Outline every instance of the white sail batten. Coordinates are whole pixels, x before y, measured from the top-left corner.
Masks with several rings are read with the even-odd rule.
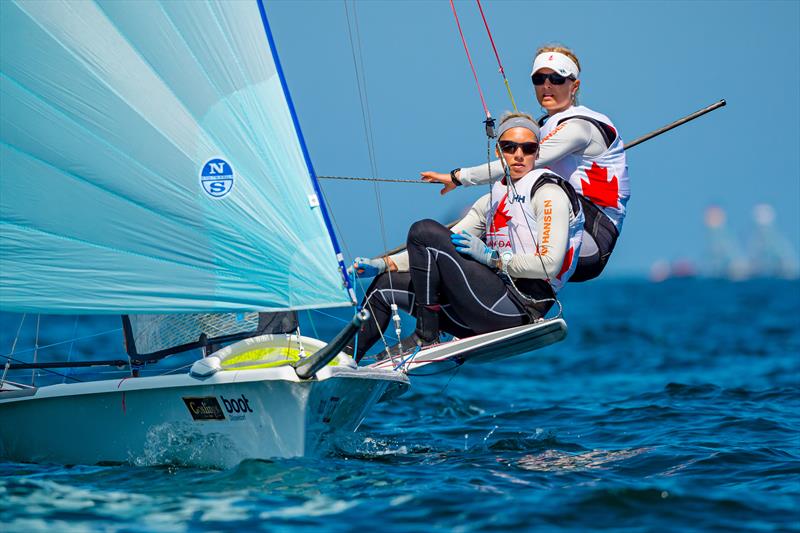
[[[146,313],[299,309],[350,304],[334,250],[275,65],[256,2],[143,1],[143,2],[94,1],[0,2],[0,306],[3,311],[85,313]]]

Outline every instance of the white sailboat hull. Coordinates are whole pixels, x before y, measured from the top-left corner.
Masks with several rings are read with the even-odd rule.
[[[408,388],[408,378],[401,372],[335,367],[325,367],[314,380],[300,381],[291,367],[218,372],[205,380],[186,375],[150,377],[49,386],[25,391],[0,393],[0,457],[13,461],[70,464],[125,463],[145,465],[177,463],[201,466],[231,467],[243,460],[314,455],[324,451],[335,433],[354,431],[374,404],[388,391]]]

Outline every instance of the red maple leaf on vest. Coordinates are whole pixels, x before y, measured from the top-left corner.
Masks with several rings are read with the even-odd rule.
[[[564,273],[568,271],[572,263],[574,252],[574,248],[570,247],[565,257],[561,267],[560,271],[555,278],[560,280]]]
[[[581,179],[582,190],[584,196],[591,200],[597,205],[601,207],[617,207],[618,203],[618,179],[614,175],[610,181],[608,179],[608,168],[602,167],[593,162],[591,168],[586,170],[586,174],[589,180],[588,182]]]
[[[507,227],[511,217],[508,212],[506,204],[507,196],[506,194],[500,201],[496,210],[495,210],[490,228],[490,233],[495,233],[501,229]]]

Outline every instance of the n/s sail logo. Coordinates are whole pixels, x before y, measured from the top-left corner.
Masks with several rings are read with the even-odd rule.
[[[216,199],[222,198],[232,191],[234,183],[234,175],[233,170],[229,163],[223,159],[217,158],[209,160],[203,165],[200,176],[201,184],[206,194]]]

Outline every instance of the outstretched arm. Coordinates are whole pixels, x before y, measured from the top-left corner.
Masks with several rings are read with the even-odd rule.
[[[452,179],[450,173],[442,173],[430,171],[425,171],[420,174],[423,181],[434,183],[440,183],[444,186],[439,193],[443,195],[451,191],[456,188],[458,184],[468,185],[475,185],[485,183],[502,178],[504,174],[503,168],[499,160],[495,160],[490,165],[484,164],[473,167],[458,169],[454,173],[459,183],[455,183]]]
[[[565,122],[556,129],[541,145],[539,156],[536,162],[536,168],[544,168],[570,154],[579,153],[589,156],[597,156],[607,149],[601,134],[597,128],[585,120],[576,119]],[[454,174],[460,184],[467,186],[484,184],[502,178],[504,173],[500,160],[494,160],[490,165],[484,164],[459,169]],[[449,173],[427,171],[420,174],[423,181],[443,184],[440,194],[444,195],[456,188],[458,184],[454,183]]]

